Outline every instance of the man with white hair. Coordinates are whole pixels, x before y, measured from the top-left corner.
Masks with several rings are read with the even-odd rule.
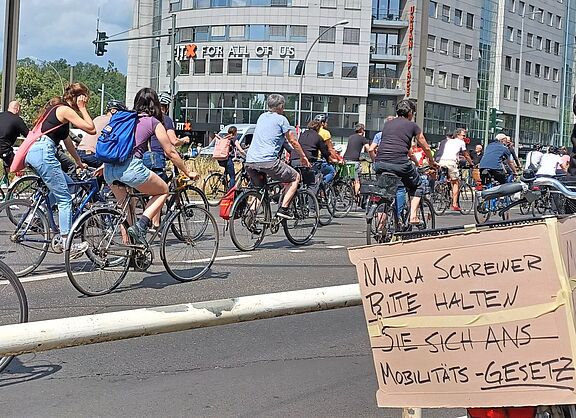
[[[276,216],[287,219],[293,219],[293,214],[290,213],[289,205],[297,190],[300,179],[299,173],[279,158],[285,139],[300,156],[300,165],[306,167],[312,166],[290,128],[290,124],[284,114],[285,98],[278,94],[272,94],[267,97],[268,112],[262,113],[257,121],[252,141],[247,153],[245,166],[248,174],[256,187],[263,186],[260,173],[267,175],[273,180],[280,181],[285,184],[282,203],[278,210]]]
[[[20,103],[17,101],[10,101],[7,111],[0,113],[0,155],[3,161],[4,173],[1,183],[7,186],[8,182],[8,174],[10,170],[10,166],[14,157],[13,147],[16,140],[19,136],[27,137],[29,130],[25,123],[19,115],[20,113]]]
[[[514,174],[516,174],[516,168],[511,158],[511,151],[504,143],[507,139],[507,135],[500,133],[496,135],[495,140],[494,140],[488,144],[479,165],[482,183],[485,187],[489,181],[490,177],[494,178],[498,183],[502,184],[506,183],[506,173],[503,168],[502,164],[504,163],[508,165]]]

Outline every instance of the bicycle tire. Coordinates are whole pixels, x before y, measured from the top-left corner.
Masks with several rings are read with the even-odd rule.
[[[309,242],[314,236],[319,224],[319,204],[314,194],[306,189],[298,190],[291,203],[290,206],[294,215],[294,219],[287,219],[283,220],[282,225],[287,239],[294,245],[303,245]]]
[[[31,273],[42,263],[50,246],[50,226],[46,215],[41,208],[35,209],[35,204],[27,199],[15,199],[0,204],[0,260],[8,264],[18,277],[22,277]]]
[[[125,215],[113,208],[97,208],[83,214],[74,224],[69,233],[65,253],[65,264],[67,275],[72,285],[81,293],[87,296],[98,296],[110,293],[123,281],[128,271],[133,251],[130,247],[123,244],[121,223]],[[71,250],[73,244],[87,242],[89,246],[87,250],[80,254],[73,254]]]
[[[316,194],[319,206],[319,226],[326,226],[330,224],[334,216],[333,215],[334,212],[333,207],[334,201],[333,193],[330,192],[331,188],[325,184],[321,183]]]
[[[425,197],[424,196],[421,200],[418,211],[420,219],[422,223],[420,229],[428,230],[429,229],[435,229],[436,225],[435,213],[434,208],[430,200]]]
[[[475,195],[474,190],[467,182],[461,181],[460,186],[458,198],[459,205],[461,210],[460,211],[461,214],[466,215],[470,214],[474,208]]]
[[[193,281],[203,277],[213,264],[217,255],[219,244],[219,235],[216,221],[211,213],[204,208],[190,204],[175,211],[167,221],[171,228],[164,228],[161,240],[160,256],[166,270],[174,279],[183,282]],[[193,252],[192,256],[188,252],[184,255],[185,249]],[[178,229],[178,234],[173,233],[174,229]],[[175,257],[170,256],[173,252]]]
[[[38,189],[42,181],[40,177],[32,174],[28,174],[21,177],[12,184],[8,189],[6,193],[6,200],[23,199],[32,199],[32,198]]]
[[[341,180],[336,182],[333,186],[336,198],[334,216],[337,218],[342,218],[348,215],[354,203],[355,199],[354,190],[350,183]]]
[[[230,232],[230,236],[236,248],[242,251],[251,251],[258,247],[263,240],[271,218],[270,209],[270,205],[266,198],[262,199],[261,193],[256,190],[246,190],[239,195],[235,200],[230,213],[231,215],[229,220]]]
[[[393,236],[396,231],[398,223],[398,216],[395,206],[389,203],[381,202],[376,207],[372,214],[366,218],[366,239],[367,245],[377,244],[389,242],[392,240]],[[385,228],[385,234],[382,233]]]
[[[4,263],[0,262],[0,317],[0,325],[8,325],[27,322],[29,313],[28,308],[28,303],[25,291],[20,281],[13,270]],[[0,372],[4,370],[11,362],[14,356],[5,356],[0,358]]]
[[[184,195],[185,197],[184,201],[188,204],[189,203],[198,206],[202,207],[208,211],[210,207],[208,199],[203,191],[198,187],[194,185],[187,185],[184,191],[185,191]]]
[[[218,206],[222,198],[226,192],[223,181],[224,175],[220,173],[216,172],[211,174],[204,180],[202,190],[207,198],[207,200],[210,206]]]
[[[477,224],[483,224],[488,222],[491,216],[491,212],[490,208],[491,202],[490,200],[485,200],[481,202],[477,202],[474,206],[474,214],[475,220]]]
[[[450,203],[450,192],[448,188],[448,183],[444,182],[439,182],[434,185],[434,189],[431,196],[431,201],[433,205],[436,215],[443,215],[447,209]]]

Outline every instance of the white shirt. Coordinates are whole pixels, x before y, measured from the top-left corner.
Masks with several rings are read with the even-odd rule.
[[[446,141],[443,152],[440,158],[440,161],[449,161],[456,162],[459,160],[459,156],[460,152],[466,151],[466,145],[464,141],[460,139],[456,138],[451,138]]]
[[[527,170],[531,164],[535,166],[537,169],[540,165],[543,154],[539,151],[533,150],[535,151],[530,151],[527,155],[525,163],[524,170]]]
[[[556,175],[557,168],[561,167],[562,161],[561,157],[559,155],[547,153],[542,156],[540,163],[540,167],[535,175],[545,175],[552,176]]]

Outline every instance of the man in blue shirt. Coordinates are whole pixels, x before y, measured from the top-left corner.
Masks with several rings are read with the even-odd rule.
[[[516,170],[511,160],[511,153],[509,148],[502,143],[507,139],[507,135],[501,133],[496,136],[495,140],[489,143],[486,148],[480,162],[479,167],[481,174],[482,185],[485,185],[489,183],[491,177],[499,183],[502,184],[506,183],[506,173],[503,166],[503,163],[507,164],[516,176]]]
[[[273,179],[287,184],[284,188],[283,200],[276,216],[287,219],[294,219],[288,207],[297,190],[300,179],[299,173],[293,168],[279,159],[283,144],[286,139],[289,143],[300,156],[300,166],[311,167],[310,163],[300,145],[292,133],[288,120],[283,115],[285,102],[285,98],[278,94],[270,94],[267,101],[269,111],[262,114],[258,118],[252,141],[246,156],[246,170],[255,186],[263,186],[265,182],[261,177],[262,173]]]

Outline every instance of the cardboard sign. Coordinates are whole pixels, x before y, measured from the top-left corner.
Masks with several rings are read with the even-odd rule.
[[[550,219],[527,225],[487,230],[389,244],[349,249],[349,255],[357,270],[378,383],[377,402],[380,407],[471,407],[576,404],[576,374],[575,369],[576,335],[573,294],[570,277],[576,276],[576,216],[562,220]]]

